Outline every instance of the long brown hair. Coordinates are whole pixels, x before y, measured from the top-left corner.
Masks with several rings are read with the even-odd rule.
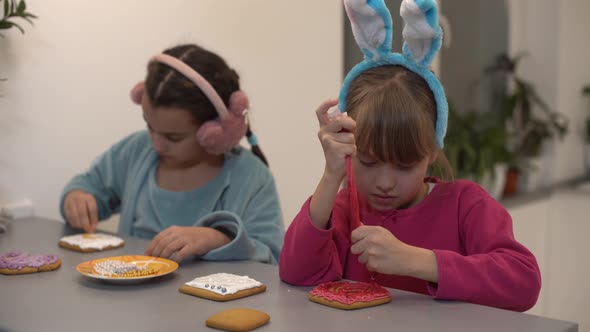
[[[178,108],[191,112],[196,124],[200,125],[218,117],[216,109],[206,96],[194,83],[179,72],[166,65],[156,61],[152,61],[148,65],[147,76],[145,82],[145,90],[152,105],[156,107],[171,107]],[[199,46],[192,44],[185,44],[167,49],[163,53],[179,59],[203,76],[213,87],[228,107],[231,94],[240,89],[239,76],[236,71],[229,67],[225,60],[218,55]],[[252,146],[252,152],[268,165],[266,159],[259,146]],[[253,134],[248,124],[248,137]]]
[[[361,74],[351,83],[347,98],[347,113],[356,120],[357,124],[355,135],[357,150],[361,153],[369,155],[381,161],[399,166],[410,166],[437,152],[437,158],[431,167],[431,171],[436,175],[446,180],[452,179],[452,170],[444,153],[438,148],[435,137],[436,113],[436,103],[432,92],[425,81],[418,75],[402,66],[396,65],[386,65],[367,70]]]

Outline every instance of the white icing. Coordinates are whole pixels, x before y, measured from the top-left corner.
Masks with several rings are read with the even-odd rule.
[[[225,273],[218,273],[196,278],[184,284],[196,288],[205,289],[223,295],[233,294],[239,291],[258,287],[262,285],[260,282],[248,277]],[[223,289],[227,290],[223,293]]]
[[[83,249],[96,249],[100,250],[110,246],[115,247],[119,246],[125,241],[118,237],[106,234],[95,233],[93,234],[80,234],[62,237],[60,241],[64,242],[70,245],[77,246]]]

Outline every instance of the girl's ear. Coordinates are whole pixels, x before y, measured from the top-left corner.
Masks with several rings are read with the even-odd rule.
[[[405,56],[414,62],[419,65],[428,67],[431,63],[441,47],[443,32],[439,25],[439,20],[437,4],[435,0],[403,0],[400,9],[400,14],[404,20],[405,24],[402,34],[404,39],[403,51]]]
[[[437,159],[441,150],[438,149],[432,153],[429,157],[428,165],[431,166]]]
[[[377,60],[383,55],[391,53],[392,35],[392,21],[390,13],[383,1],[359,0],[344,0],[345,9],[352,27],[354,37],[365,58],[371,60]]]
[[[130,93],[130,97],[132,101],[136,104],[141,105],[142,101],[143,94],[145,90],[145,85],[144,81],[140,81],[142,82],[138,82],[131,90]]]

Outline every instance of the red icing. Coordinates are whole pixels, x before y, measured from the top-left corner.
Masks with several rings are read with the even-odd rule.
[[[353,230],[360,226],[361,224],[359,210],[359,206],[355,181],[353,172],[352,167],[352,161],[350,156],[346,156],[346,166],[347,176],[349,195],[349,201],[351,212],[351,229]]]
[[[389,292],[381,286],[375,283],[347,282],[348,281],[325,282],[311,290],[310,295],[326,299],[330,301],[334,301],[348,305],[360,302],[368,302],[381,299],[390,298]]]

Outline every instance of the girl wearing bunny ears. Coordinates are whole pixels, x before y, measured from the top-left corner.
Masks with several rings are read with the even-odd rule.
[[[239,77],[221,57],[196,45],[179,45],[154,56],[149,63],[145,82],[138,83],[131,91],[131,99],[142,106],[144,119],[148,130],[135,133],[114,145],[99,158],[86,173],[74,177],[64,189],[60,204],[62,216],[72,227],[93,233],[99,220],[107,219],[114,213],[121,213],[118,233],[152,240],[144,253],[148,255],[169,258],[178,261],[194,256],[209,260],[231,260],[246,259],[276,264],[285,230],[273,177],[246,121],[248,98],[239,88]],[[238,145],[246,134],[256,156]]]
[[[442,150],[447,122],[447,103],[442,85],[428,67],[439,49],[443,35],[438,23],[437,3],[433,0],[403,0],[400,13],[405,20],[403,53],[391,53],[391,15],[382,0],[345,0],[345,6],[357,42],[365,57],[345,78],[338,100],[327,100],[317,110],[320,127],[319,135],[326,161],[324,173],[312,197],[306,201],[288,229],[280,258],[279,272],[282,280],[295,285],[312,285],[342,279],[379,283],[384,286],[426,294],[438,299],[458,300],[519,311],[527,310],[535,304],[540,290],[541,280],[538,265],[532,253],[514,239],[510,214],[476,183],[464,180],[447,182],[426,175],[437,164],[442,171],[450,169]],[[336,104],[343,113],[336,116],[328,116],[328,109]],[[348,186],[340,190],[341,183],[347,174]]]

